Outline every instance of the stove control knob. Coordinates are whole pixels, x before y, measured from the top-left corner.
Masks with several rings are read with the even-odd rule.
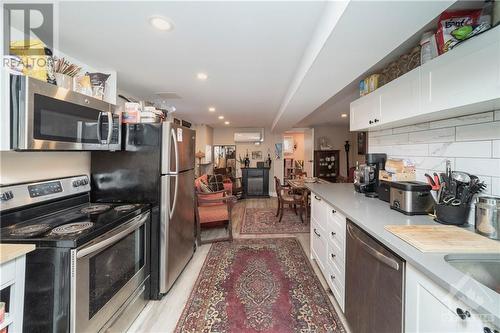
[[[81,184],[81,180],[75,180],[72,182],[72,186],[75,187],[79,187]]]
[[[0,194],[0,201],[6,201],[11,200],[14,196],[12,192],[13,191],[7,191]]]
[[[89,182],[90,181],[86,178],[85,177],[82,181],[83,186],[84,185],[87,185]]]

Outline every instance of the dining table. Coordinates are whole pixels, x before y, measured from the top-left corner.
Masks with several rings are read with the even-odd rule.
[[[306,191],[310,193],[310,191],[306,186],[307,183],[313,183],[326,184],[331,183],[327,181],[319,178],[313,179],[302,178],[298,178],[296,179],[287,179],[286,181],[289,186],[291,190],[295,191],[300,192]],[[309,215],[308,211],[309,203],[309,195],[305,196],[305,197],[307,201],[305,204],[306,209],[305,210],[306,219],[307,219]]]

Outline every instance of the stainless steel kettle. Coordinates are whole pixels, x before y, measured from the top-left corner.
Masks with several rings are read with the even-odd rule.
[[[500,197],[482,196],[477,199],[478,200],[475,205],[475,228],[477,232],[485,236],[490,238],[500,240]]]

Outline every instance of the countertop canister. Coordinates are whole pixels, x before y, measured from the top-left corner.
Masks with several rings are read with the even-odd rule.
[[[478,198],[475,209],[475,228],[477,232],[487,237],[494,239],[500,239],[499,231],[500,213],[500,197],[482,196]]]

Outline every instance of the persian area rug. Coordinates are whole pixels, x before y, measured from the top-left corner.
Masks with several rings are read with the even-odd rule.
[[[279,217],[276,217],[276,208],[246,208],[243,217],[240,228],[240,234],[282,234],[305,233],[311,232],[310,231],[309,219],[305,219],[305,214],[303,213],[304,222],[300,221],[300,216],[295,214],[294,209],[284,209],[283,217],[281,222],[279,222]]]
[[[338,316],[319,280],[315,274],[299,242],[294,238],[277,238],[272,239],[237,239],[231,242],[214,243],[211,248],[176,328],[176,332],[322,332],[346,332]]]

